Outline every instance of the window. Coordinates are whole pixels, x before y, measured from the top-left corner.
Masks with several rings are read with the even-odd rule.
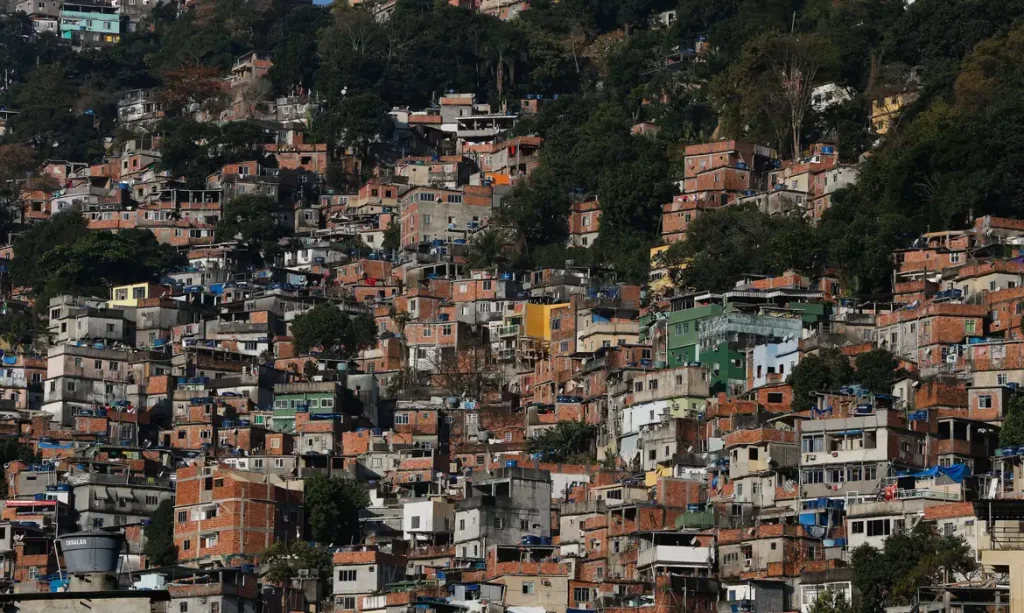
[[[465,519],[460,519],[459,522],[459,530],[465,530]],[[464,552],[463,557],[465,557],[465,549]]]
[[[802,453],[815,453],[824,451],[824,435],[805,435],[802,439]]]
[[[499,517],[495,517],[493,523],[494,528],[497,529],[503,529],[504,525],[504,523],[503,518]]]
[[[527,582],[523,582],[522,587],[522,594],[535,594],[535,584],[532,580]]]
[[[395,415],[395,425],[405,425],[409,424],[409,413],[400,413]]]
[[[851,533],[856,534],[862,534],[864,531],[864,521],[853,521],[851,524]]]
[[[749,460],[758,460],[759,456],[759,451],[757,448],[753,447],[751,448],[750,448],[748,452]]]
[[[879,519],[877,520],[869,520],[866,522],[867,526],[867,537],[882,536],[889,536],[891,524],[889,519]]]
[[[342,597],[341,600],[341,608],[345,610],[354,610],[356,607],[356,597]]]
[[[658,389],[658,380],[654,379],[653,379],[648,382],[648,389],[650,390],[654,390]]]
[[[513,435],[512,432],[506,432],[504,438],[505,442],[507,443],[511,443],[513,439]]]
[[[801,482],[804,484],[819,484],[824,482],[824,471],[820,468],[816,469],[806,469],[801,472]]]
[[[774,404],[782,403],[784,400],[783,393],[779,392],[772,392],[767,394],[767,402]]]
[[[972,335],[976,333],[976,322],[973,320],[965,320],[965,334]]]
[[[1005,374],[997,374],[997,384],[1000,385],[1006,385],[1008,381],[1008,376]]]
[[[191,548],[191,540],[186,538],[183,542],[182,549],[186,551],[190,550]]]
[[[992,395],[979,395],[979,407],[984,409],[988,408],[992,408]]]
[[[485,462],[485,456],[482,454],[477,454],[475,458],[475,464],[478,465],[483,465]]]
[[[338,580],[341,582],[347,582],[356,581],[357,575],[357,570],[338,570]]]
[[[188,611],[188,602],[180,602],[179,605],[179,612],[182,613],[187,613]]]
[[[186,511],[179,511],[177,515],[177,519],[178,523],[185,523],[187,520],[188,515]]]
[[[416,529],[420,528],[420,517],[418,516],[413,516],[411,519],[411,527],[412,529]]]
[[[112,362],[108,362],[108,368],[113,371],[118,371],[119,369],[119,364],[118,362],[110,361]]]
[[[145,495],[145,503],[148,505],[155,505],[159,504],[159,500],[157,496],[153,495]]]
[[[573,596],[577,603],[582,602],[586,602],[590,600],[590,588],[580,588],[576,587],[574,590]]]

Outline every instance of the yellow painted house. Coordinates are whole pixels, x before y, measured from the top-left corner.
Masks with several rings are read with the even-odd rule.
[[[551,315],[554,310],[563,307],[569,306],[569,303],[547,304],[537,304],[527,303],[525,311],[525,335],[531,337],[542,339],[546,341],[551,341]]]
[[[148,282],[113,287],[111,290],[111,298],[108,304],[110,308],[123,307],[137,307],[139,300],[158,297],[168,293],[168,287],[157,284]]]
[[[918,99],[919,95],[916,91],[907,91],[876,99],[872,101],[871,110],[871,124],[876,134],[883,135],[889,132],[898,119],[904,109]]]
[[[650,249],[650,268],[648,286],[650,291],[655,294],[664,294],[666,290],[670,289],[675,287],[670,273],[674,270],[682,270],[686,268],[686,263],[684,262],[671,267],[667,266],[664,261],[664,257],[671,245],[660,245]]]

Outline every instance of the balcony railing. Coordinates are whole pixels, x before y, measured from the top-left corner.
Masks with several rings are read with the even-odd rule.
[[[510,337],[519,336],[520,332],[521,326],[517,324],[501,326],[498,329],[498,337]]]

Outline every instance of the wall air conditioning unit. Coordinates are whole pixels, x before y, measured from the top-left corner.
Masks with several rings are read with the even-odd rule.
[[[816,460],[816,456],[811,454],[809,454],[806,456],[806,460],[808,461],[812,461]]]
[[[752,564],[752,560],[748,558],[749,559],[744,559],[743,565],[743,569],[746,570],[750,570]]]

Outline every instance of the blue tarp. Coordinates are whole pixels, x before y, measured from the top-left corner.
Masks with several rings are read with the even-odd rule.
[[[954,464],[948,467],[935,466],[919,472],[906,475],[915,478],[931,478],[941,474],[947,476],[956,483],[960,483],[967,477],[971,475],[971,470],[967,465],[961,464]]]
[[[64,443],[64,444],[52,442],[39,441],[39,448],[48,449],[68,449],[73,446],[73,442]]]

